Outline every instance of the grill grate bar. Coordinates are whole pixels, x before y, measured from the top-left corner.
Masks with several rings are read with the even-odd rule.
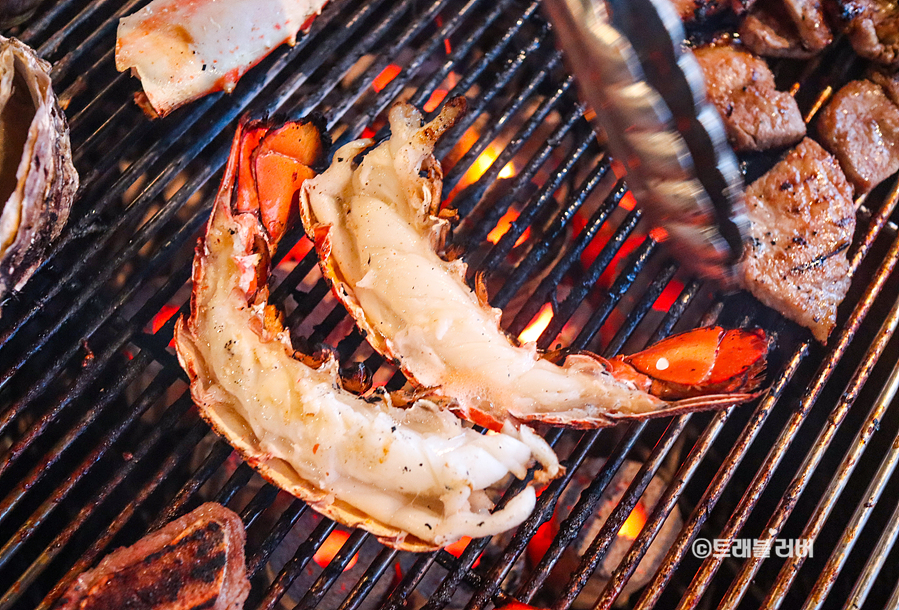
[[[580,529],[596,508],[605,490],[623,463],[626,455],[630,452],[646,425],[646,421],[638,421],[630,424],[612,453],[607,459],[588,488],[583,491],[578,501],[567,518],[560,523],[558,532],[542,558],[527,580],[519,589],[515,596],[526,603],[530,602],[567,546],[580,534]],[[601,433],[597,430],[586,434],[597,435]]]
[[[856,582],[850,595],[842,608],[847,609],[861,608],[865,601],[883,565],[899,534],[899,505],[897,505],[887,523],[884,531],[881,535],[876,546],[866,561],[863,571]],[[897,596],[894,592],[890,600],[895,600]],[[895,608],[896,604],[885,607]],[[813,607],[820,607],[820,602]],[[807,603],[806,608],[810,607]]]
[[[532,199],[524,208],[508,229],[489,252],[481,266],[483,268],[497,268],[512,249],[525,230],[532,224],[536,224],[537,216],[547,208],[551,203],[555,203],[554,192],[559,188],[594,141],[594,137],[591,132],[583,137]],[[476,242],[484,241],[490,229],[490,224],[486,222],[473,232],[472,240]],[[494,208],[502,211],[507,211],[515,196],[510,194],[503,198],[504,201]],[[573,210],[569,207],[566,214],[559,219],[562,225],[573,216]],[[602,164],[594,173],[602,173],[606,165]],[[533,270],[525,267],[527,273]]]
[[[516,561],[526,549],[528,544],[540,526],[551,518],[559,498],[573,476],[576,470],[594,447],[601,433],[598,429],[583,434],[579,442],[567,460],[563,462],[565,473],[560,477],[551,481],[538,498],[535,509],[529,518],[519,526],[503,553],[482,579],[482,584],[464,610],[479,610],[485,606],[496,592]]]
[[[349,125],[346,131],[335,144],[336,148],[359,136],[387,106],[391,100],[396,99],[405,85],[413,79],[426,64],[428,58],[434,54],[437,48],[455,32],[468,15],[470,7],[474,7],[476,0],[472,0],[467,4],[436,32],[427,48],[415,54],[410,64],[403,69],[403,77],[394,78],[380,93],[377,100],[368,105]],[[439,69],[434,71],[410,99],[409,103],[417,107],[423,106],[430,94],[462,60],[482,38],[489,27],[502,15],[507,11],[514,10],[509,6],[512,0],[497,2],[463,41],[455,43],[452,51]]]
[[[182,514],[186,513],[185,507],[191,498],[223,463],[234,450],[223,440],[218,440],[203,462],[192,475],[188,481],[184,483],[178,493],[167,506],[163,508],[154,520],[149,524],[148,531],[153,531],[162,527]]]
[[[324,596],[340,575],[353,557],[367,540],[371,538],[370,534],[360,529],[356,529],[350,536],[331,560],[295,608],[299,610],[308,610],[316,607]]]
[[[32,513],[28,528],[21,529],[0,548],[0,569],[4,565],[34,531],[58,505],[106,452],[112,443],[133,424],[136,420],[163,392],[175,379],[173,372],[168,371],[154,379],[134,408],[121,423],[107,434],[85,460],[70,474],[53,494],[52,501]],[[140,353],[136,358],[141,358],[145,361],[132,367],[117,381],[116,386],[102,393],[96,405],[88,411],[75,427],[56,444],[4,499],[0,507],[0,522],[4,521],[33,487],[39,483],[76,439],[80,437],[97,417],[145,367],[150,359]],[[4,465],[12,464],[8,458]]]
[[[246,462],[242,462],[234,471],[215,497],[215,501],[220,504],[225,505],[233,498],[234,494],[247,484],[252,477],[254,471]]]
[[[585,585],[590,576],[604,558],[617,533],[638,502],[640,498],[690,419],[690,414],[675,417],[640,469],[588,548],[583,554],[578,567],[562,593],[553,605],[553,610],[567,610]]]
[[[241,518],[248,530],[256,520],[266,509],[272,505],[279,493],[279,488],[267,482],[254,496],[241,513]]]
[[[869,311],[875,297],[880,293],[899,254],[899,240],[892,249],[890,258],[882,265],[840,333],[836,343],[816,373],[812,382],[775,443],[768,453],[763,464],[755,475],[749,488],[741,499],[738,506],[719,535],[722,538],[732,539],[745,523],[751,510],[755,505],[801,425],[831,375],[836,364],[842,357],[855,333]],[[711,556],[704,561],[700,570],[693,579],[686,596],[682,600],[678,610],[696,605],[708,586],[722,559]]]
[[[468,187],[469,191],[463,202],[453,204],[462,217],[468,216],[477,202],[482,197],[488,186],[494,182],[505,165],[514,158],[524,144],[537,130],[543,123],[551,111],[555,109],[563,97],[572,85],[573,80],[568,79],[557,88],[552,95],[544,99],[540,105],[528,119],[516,135],[506,146],[494,162],[475,184]],[[461,170],[468,167],[473,160],[472,150],[479,150],[472,147],[454,168],[449,171],[444,179],[443,194],[443,199],[447,198],[449,194],[464,174]],[[566,120],[565,125],[573,123],[576,119],[580,112],[575,112]],[[518,190],[518,183],[516,183],[515,189]]]
[[[79,41],[67,55],[54,62],[51,72],[51,79],[55,82],[62,82],[72,68],[80,62],[82,56],[90,51],[117,28],[119,18],[129,12],[143,0],[130,0],[122,6],[100,26],[95,28],[87,37]],[[51,36],[37,51],[41,56],[46,58],[54,54],[64,40],[77,28],[83,24],[96,12],[115,0],[100,0],[91,3],[69,23]]]
[[[112,97],[112,92],[118,88],[123,86],[130,80],[130,74],[123,72],[118,74],[108,83],[78,111],[68,121],[71,139],[79,143],[79,149],[86,148],[77,136],[83,122],[86,118],[103,111],[101,104],[105,101],[107,97]],[[96,63],[89,72],[93,72],[97,67]],[[69,93],[72,88],[61,94],[64,96]],[[127,105],[122,105],[119,110],[130,107]],[[149,126],[146,122],[141,121],[141,124]]]
[[[616,207],[626,191],[624,185],[619,185],[608,195],[588,220],[584,228],[574,239],[572,244],[548,273],[535,290],[532,299],[522,307],[509,326],[510,333],[517,336],[537,313],[542,303],[553,293],[565,274],[575,265]],[[582,206],[586,199],[602,180],[610,167],[608,163],[603,163],[580,185],[581,193],[565,210],[556,223],[548,230],[544,240],[530,251],[522,265],[535,266],[540,264],[540,259],[552,255],[550,246],[561,234],[569,216]],[[582,301],[589,291],[588,286],[596,282],[598,275],[594,274],[581,281],[568,298],[570,302],[566,311],[556,311],[546,332],[548,336],[557,336],[574,311],[574,303]],[[514,292],[527,282],[527,277],[515,269],[496,298],[497,306],[502,307],[512,298]],[[612,257],[605,264],[599,263],[604,271]]]
[[[436,561],[437,552],[431,552],[429,553],[422,553],[411,568],[406,572],[401,581],[394,589],[387,600],[382,607],[386,610],[400,610],[405,607],[405,600],[409,595],[417,586],[426,573]]]
[[[91,385],[133,334],[133,329],[127,326],[120,330],[100,354],[87,363],[73,388],[49,411],[41,419],[10,451],[8,461],[13,461],[53,422],[62,410],[73,403]],[[73,343],[63,355],[56,360],[27,392],[24,398],[12,404],[3,415],[0,431],[6,427],[23,408],[35,400],[54,379],[59,372],[81,348],[80,343]],[[147,268],[137,272],[130,278],[130,285],[111,301],[82,333],[83,340],[89,338],[139,287],[144,277],[155,266],[151,264]],[[169,259],[171,248],[181,244],[194,232],[194,225],[201,219],[195,216],[192,221],[184,225],[168,245],[160,250],[152,259],[161,265]],[[160,294],[166,294],[169,298],[187,279],[189,273],[185,270],[179,270],[172,273]],[[92,292],[86,289],[76,301],[76,307],[80,307],[87,303]],[[158,296],[151,301],[159,308],[163,303],[155,304]]]
[[[313,41],[338,10],[348,1],[331,3],[314,23],[309,33],[287,52],[279,56],[273,66],[252,82],[243,79],[242,84],[247,83],[242,94],[228,97],[229,105],[203,133],[195,136],[186,150],[170,161],[166,168],[123,213],[117,216],[117,221],[96,241],[100,241],[120,227],[139,219],[146,214],[146,208],[172,178],[178,173],[233,121],[251,99],[272,82],[291,59]],[[99,217],[108,208],[178,140],[180,137],[160,137],[138,161],[134,162],[90,210],[70,229],[63,232],[40,268],[57,259],[61,251],[76,238],[91,231],[91,226]],[[88,256],[81,250],[75,258],[75,263],[68,271],[61,281],[54,282],[46,295],[40,296],[22,318],[14,321],[0,338],[0,343],[8,342],[26,323],[82,269],[86,260],[101,248],[93,241],[88,248]],[[169,133],[183,134],[200,119],[205,117],[207,108],[221,96],[215,94],[193,104],[190,113],[184,110],[182,119],[176,124],[171,124]],[[358,27],[359,19],[379,5],[384,0],[375,0],[348,22],[337,38],[349,36]],[[221,159],[226,159],[230,140],[220,148]],[[223,161],[217,166],[206,164],[213,173],[221,168]],[[0,388],[8,379],[4,375],[0,380]],[[316,65],[314,57],[304,65]],[[288,89],[282,86],[279,90],[283,96]],[[317,49],[317,54],[328,49],[324,46]]]
[[[139,462],[159,441],[162,436],[162,427],[158,432],[154,430],[139,451],[101,489],[93,503],[84,506],[70,523],[54,540],[11,587],[0,601],[0,608],[6,609],[12,605],[19,597],[49,565],[93,513],[95,509],[116,489]],[[160,481],[174,466],[173,457],[177,455],[186,455],[201,435],[202,428],[197,424],[189,433],[185,435],[170,458],[163,465],[159,471],[155,483],[144,488],[135,500],[119,514],[115,521],[103,534],[79,559],[42,603],[41,608],[49,607],[75,577],[90,566],[130,518],[135,508],[144,501]],[[188,411],[192,403],[189,399],[183,399],[167,411],[166,415],[172,419]]]
[[[782,499],[778,503],[772,515],[758,539],[763,540],[773,539],[779,533],[819,463],[872,371],[899,323],[899,300],[884,321],[876,337],[871,343],[862,362],[855,371],[852,379],[841,395],[836,407],[832,409],[825,425],[818,435],[812,449],[808,452]],[[744,563],[737,579],[731,584],[721,607],[733,607],[744,594],[762,561],[763,557],[753,557]],[[832,478],[828,490],[819,502],[818,509],[828,514],[845,480],[853,469],[851,465],[839,475]],[[873,405],[864,426],[872,434],[881,413]],[[887,261],[899,258],[899,241],[897,241],[892,256],[888,255]],[[852,446],[859,454],[864,445],[857,440]],[[788,574],[784,574],[784,580],[790,579]],[[797,561],[799,557],[794,555],[792,561]],[[814,538],[810,531],[808,538]],[[787,565],[792,562],[788,558]],[[797,570],[790,573],[795,575]]]
[[[347,93],[341,96],[341,100],[326,115],[328,130],[332,129],[338,121],[360,97],[366,93],[371,87],[370,83],[381,73],[388,63],[388,59],[399,56],[402,49],[410,45],[411,40],[420,33],[426,27],[432,23],[437,15],[445,6],[448,0],[441,0],[432,4],[427,10],[413,19],[401,34],[397,35],[394,41],[373,63],[365,72],[362,78],[358,79]],[[472,0],[463,10],[468,13],[475,5],[475,0]],[[385,28],[395,20],[389,17],[385,22]],[[371,35],[380,37],[382,33],[375,29]],[[435,38],[433,42],[435,48],[442,39]],[[399,14],[402,7],[398,6],[397,14]],[[352,64],[346,67],[347,72]]]
[[[459,557],[454,568],[442,581],[436,590],[429,598],[421,610],[438,610],[448,603],[458,586],[466,576],[474,576],[477,585],[477,574],[470,571],[474,563],[486,548],[490,541],[490,537],[471,540]],[[516,480],[507,488],[502,497],[496,504],[495,510],[500,510],[513,498],[525,488],[534,473],[532,468],[525,480]],[[545,439],[551,447],[555,447],[563,432],[559,429],[552,429],[545,435]],[[444,551],[438,554],[446,555]]]
[[[614,283],[605,294],[606,299],[591,316],[572,344],[572,349],[585,349],[588,344],[599,330],[611,312],[633,283],[656,249],[657,243],[652,238],[647,238],[637,247],[628,263],[630,271],[617,277]],[[627,222],[620,227],[614,238],[616,242],[620,236],[622,242],[626,238],[628,229],[632,230],[639,218],[639,214],[636,210],[629,215],[631,222]],[[587,276],[598,278],[601,273],[599,267],[601,262],[601,255],[593,262],[588,270]],[[545,330],[538,344],[541,348],[548,347],[550,334]],[[571,303],[574,295],[574,290],[562,305],[563,308]],[[603,269],[608,263],[602,265]]]
[[[399,552],[394,549],[385,546],[357,582],[338,610],[356,610],[373,588],[376,583],[384,574],[398,556]]]
[[[727,456],[683,527],[681,533],[673,544],[660,565],[652,581],[648,584],[635,607],[640,610],[645,610],[655,605],[658,599],[699,530],[705,522],[748,448],[752,444],[770,412],[792,379],[808,350],[808,343],[802,343],[782,372],[774,382],[766,395],[756,408],[748,424],[744,427],[735,443],[734,448]]]
[[[522,70],[528,55],[536,54],[545,43],[545,37],[538,34],[529,38],[523,50],[504,62],[504,65],[491,81],[491,85],[479,93],[475,102],[468,102],[468,110],[457,122],[454,129],[454,134],[462,134],[472,126],[480,115],[489,105]],[[483,57],[469,73],[469,77],[461,80],[448,92],[447,97],[462,96],[475,85],[475,75],[480,77],[496,59],[494,56],[504,49],[503,41],[495,45],[490,54]],[[462,169],[467,171],[474,158],[470,151],[451,169],[444,181],[444,192],[447,192],[447,183],[454,186],[454,177],[463,175]],[[454,145],[458,136],[437,142],[434,155],[439,158],[444,158]],[[491,133],[496,134],[503,125],[494,125],[489,130],[481,134],[478,140],[481,144],[481,150],[486,147]]]
[[[63,0],[46,6],[46,12],[41,16],[36,18],[34,22],[24,31],[17,37],[23,42],[34,48],[35,46],[35,39],[46,31],[57,18],[74,4],[76,0]]]
[[[321,546],[334,529],[336,524],[327,518],[321,520],[306,540],[301,544],[291,560],[286,563],[270,587],[262,601],[257,606],[258,610],[271,610],[287,591],[292,583],[302,572],[305,567],[312,558],[317,549]],[[247,607],[253,607],[248,602]]]
[[[857,539],[856,534],[861,531],[894,470],[899,459],[899,436],[892,443],[890,450],[882,459],[878,469],[862,497],[866,501],[860,502],[844,529],[844,533],[836,548],[832,552],[827,564],[822,570],[809,597],[807,606],[823,602],[833,585]],[[829,514],[831,495],[838,496],[855,465],[852,461],[858,459],[876,429],[880,416],[894,399],[899,388],[899,363],[893,369],[874,404],[872,411],[854,441],[852,452],[845,457],[841,466],[840,477],[831,483],[825,496],[816,511],[815,517],[823,522]],[[790,557],[783,567],[776,583],[765,602],[766,606],[779,605],[792,580],[787,578],[786,570],[794,565],[797,573],[802,562]],[[816,537],[821,527],[814,519],[814,529],[807,527],[802,536]],[[891,318],[897,316],[898,301],[891,314]],[[821,504],[828,509],[822,512]],[[836,488],[833,493],[830,488]]]
[[[705,429],[696,444],[663,493],[640,533],[610,578],[594,608],[611,608],[626,583],[637,567],[680,497],[684,487],[689,483],[724,424],[730,416],[732,409],[725,409],[715,413],[711,422]]]
[[[274,526],[255,554],[247,558],[248,577],[252,579],[262,568],[275,548],[280,544],[299,519],[309,507],[303,502],[295,498],[288,508],[282,513]]]

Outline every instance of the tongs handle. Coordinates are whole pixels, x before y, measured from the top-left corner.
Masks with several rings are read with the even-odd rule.
[[[609,152],[626,166],[630,188],[652,224],[665,228],[673,245],[672,251],[690,270],[730,285],[734,283],[748,223],[746,219],[742,178],[736,158],[726,139],[723,124],[716,110],[705,98],[705,84],[697,60],[684,45],[684,30],[669,0],[567,0],[544,0],[544,5],[585,101],[593,107],[596,117],[594,126],[606,134]]]

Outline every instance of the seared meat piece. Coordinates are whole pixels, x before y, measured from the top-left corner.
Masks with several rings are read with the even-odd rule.
[[[899,169],[899,108],[881,86],[869,80],[851,81],[837,92],[821,114],[817,124],[822,144],[836,156],[847,176],[859,193],[866,193]]]
[[[127,609],[184,610],[199,608],[207,610],[240,610],[251,588],[246,573],[244,553],[245,536],[243,524],[239,516],[218,504],[207,503],[159,530],[146,536],[130,547],[118,549],[102,560],[97,567],[80,575],[56,604],[56,609],[101,610]]]
[[[755,4],[741,25],[740,34],[743,43],[751,50],[760,55],[777,57],[808,58],[816,55],[832,42],[832,33],[827,23],[819,0],[761,0]]]
[[[811,329],[816,339],[824,343],[835,324],[836,309],[848,290],[850,282],[846,250],[851,242],[855,226],[855,214],[851,188],[835,159],[807,137],[770,171],[748,187],[746,195],[751,239],[747,247],[744,268],[744,285],[759,300],[796,322]]]
[[[695,49],[695,55],[704,73],[709,98],[716,106],[723,119],[729,140],[737,151],[764,150],[797,142],[805,135],[806,129],[795,99],[787,93],[776,91],[774,77],[764,60],[731,46],[714,46]]]
[[[837,19],[841,22],[854,50],[858,55],[884,65],[899,66],[899,8],[893,0],[835,0]]]

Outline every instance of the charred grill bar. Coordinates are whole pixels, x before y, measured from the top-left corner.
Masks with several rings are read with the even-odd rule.
[[[56,90],[67,109],[82,186],[67,228],[41,271],[4,308],[0,333],[0,608],[48,608],[71,579],[106,554],[211,498],[237,509],[248,528],[247,562],[254,588],[247,607],[356,608],[481,608],[515,599],[556,608],[613,606],[675,506],[685,521],[646,584],[626,601],[638,608],[684,607],[837,606],[880,607],[899,598],[897,532],[895,466],[899,444],[895,369],[899,247],[893,210],[899,195],[894,178],[864,199],[850,261],[855,279],[826,348],[744,295],[723,297],[679,271],[641,221],[619,175],[596,143],[536,2],[341,0],[331,3],[294,48],[281,48],[244,77],[232,95],[214,94],[151,124],[131,101],[137,82],[114,71],[112,55],[117,19],[144,3],[70,0],[45,6],[15,33],[53,63]],[[762,325],[776,337],[767,396],[745,407],[591,432],[546,431],[569,471],[542,491],[535,513],[513,534],[470,542],[464,551],[413,555],[383,548],[366,532],[352,531],[330,562],[314,558],[337,527],[260,479],[199,421],[169,343],[176,317],[185,311],[192,244],[206,219],[239,115],[320,112],[338,144],[382,128],[377,119],[397,96],[433,111],[444,96],[467,95],[471,112],[437,149],[446,169],[445,191],[463,216],[454,239],[476,270],[486,272],[493,304],[505,309],[504,328],[519,336],[549,301],[554,313],[538,342],[545,349],[560,341],[610,355],[704,322]],[[299,335],[336,346],[343,362],[366,361],[382,380],[403,381],[373,353],[331,297],[301,230],[293,229],[279,252],[279,283],[272,291]],[[788,62],[775,67],[782,88],[792,84],[808,121],[838,87],[861,71],[844,42],[800,71]],[[691,549],[694,539],[815,539],[814,556],[806,558],[697,558]],[[620,538],[618,532],[655,476],[665,489],[597,599],[577,596]],[[643,464],[571,573],[554,569],[601,504],[613,478],[628,458]],[[576,474],[591,480],[573,506],[556,506]],[[550,531],[541,556],[531,550]]]

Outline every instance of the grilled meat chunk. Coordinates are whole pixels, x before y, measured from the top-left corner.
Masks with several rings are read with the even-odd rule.
[[[846,175],[855,187],[857,193],[866,193],[899,169],[899,107],[880,85],[870,80],[856,80],[841,88],[822,112],[817,125],[822,144],[837,157]]]
[[[801,58],[814,57],[832,42],[833,36],[827,22],[819,0],[761,0],[755,4],[741,25],[740,34],[743,43],[754,52],[763,56]]]
[[[773,75],[764,61],[750,53],[731,46],[711,46],[695,49],[695,55],[704,73],[709,98],[717,108],[723,119],[729,140],[737,151],[760,150],[792,144],[800,140],[805,134],[806,128],[795,99],[787,93],[776,91]]]
[[[856,53],[865,58],[884,65],[899,66],[899,8],[893,0],[834,0],[835,14]]]
[[[811,139],[806,138],[772,169],[748,187],[746,195],[751,239],[747,249],[744,270],[744,285],[760,301],[811,330],[816,339],[824,343],[835,325],[836,309],[848,290],[850,282],[846,250],[851,242],[855,226],[855,215],[851,188],[835,159]]]
[[[208,503],[140,540],[132,546],[116,550],[100,562],[97,567],[80,575],[56,604],[56,609],[103,610],[123,609],[185,610],[199,608],[210,610],[237,610],[242,608],[250,589],[246,573],[244,553],[245,536],[243,524],[239,516],[218,504]]]

